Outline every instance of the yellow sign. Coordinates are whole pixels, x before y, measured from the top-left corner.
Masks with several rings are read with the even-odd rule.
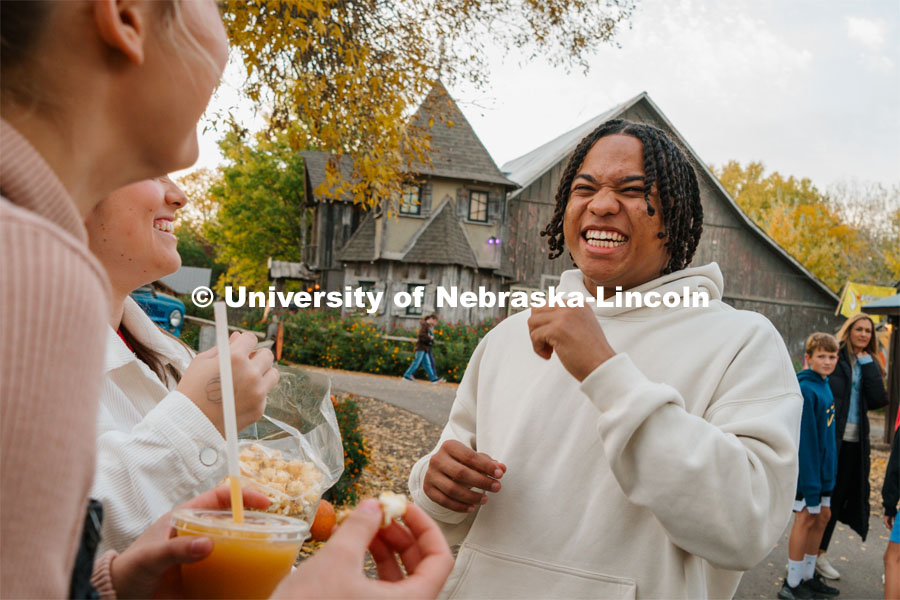
[[[897,294],[897,290],[892,287],[861,284],[848,281],[844,288],[836,314],[840,314],[848,318],[862,311],[862,306],[885,297],[890,297]],[[881,321],[882,316],[874,315],[872,317],[876,323]]]

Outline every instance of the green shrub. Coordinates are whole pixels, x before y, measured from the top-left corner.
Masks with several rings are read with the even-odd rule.
[[[351,394],[345,394],[339,400],[335,395],[331,396],[342,438],[345,459],[344,466],[344,471],[340,479],[330,490],[331,501],[335,504],[355,504],[358,500],[358,493],[359,479],[369,461],[369,456],[366,450],[365,443],[359,427],[359,406]]]
[[[303,310],[285,316],[284,358],[293,362],[324,367],[398,376],[403,374],[414,357],[414,343],[385,340],[385,334],[416,339],[418,329],[398,328],[387,332],[357,315],[341,316],[339,311]],[[439,323],[435,330],[434,354],[438,373],[449,381],[460,382],[470,357],[480,340],[498,321],[494,320],[480,323],[475,326]]]
[[[196,351],[198,349],[199,337],[199,333],[200,329],[199,325],[191,321],[186,320],[181,330],[180,339],[186,344]]]

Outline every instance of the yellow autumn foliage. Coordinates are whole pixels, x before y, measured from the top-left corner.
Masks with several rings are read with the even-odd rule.
[[[325,197],[351,196],[354,200],[374,207],[381,199],[395,196],[414,164],[428,164],[428,133],[409,126],[406,119],[438,79],[449,85],[461,79],[483,85],[487,74],[485,41],[489,39],[494,47],[516,49],[566,67],[586,67],[585,53],[614,39],[618,25],[630,17],[635,0],[467,0],[224,0],[223,16],[233,48],[239,52],[246,68],[245,94],[269,114],[270,128],[284,134],[294,150],[313,149],[336,154],[324,182],[314,192]],[[337,167],[343,154],[353,157],[352,173],[342,174]]]

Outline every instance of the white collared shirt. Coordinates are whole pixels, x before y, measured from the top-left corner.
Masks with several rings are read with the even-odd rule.
[[[175,381],[163,382],[146,364],[136,358],[114,329],[109,327],[104,379],[101,391],[98,419],[97,471],[91,496],[102,501],[104,509],[101,550],[113,549],[121,552],[157,519],[177,505],[214,486],[226,473],[225,442],[219,432],[198,407],[182,393],[175,391]],[[193,357],[186,348],[160,330],[132,299],[127,298],[122,321],[136,339],[161,355],[163,359],[183,373]]]

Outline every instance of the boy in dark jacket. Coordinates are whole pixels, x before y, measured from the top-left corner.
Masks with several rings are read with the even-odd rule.
[[[815,572],[816,557],[820,541],[830,517],[830,496],[834,486],[837,463],[833,396],[826,379],[836,367],[838,346],[835,337],[825,333],[813,333],[806,341],[806,357],[809,367],[797,374],[803,398],[799,452],[799,474],[796,499],[794,505],[795,519],[789,539],[789,562],[787,576],[778,597],[789,600],[839,595],[839,590],[826,584]]]
[[[900,501],[900,430],[895,429],[890,456],[886,470],[882,492],[882,496],[884,511],[884,524],[891,531],[888,546],[884,554],[885,576],[884,596],[886,600],[900,599],[900,519],[897,519],[897,506]]]

